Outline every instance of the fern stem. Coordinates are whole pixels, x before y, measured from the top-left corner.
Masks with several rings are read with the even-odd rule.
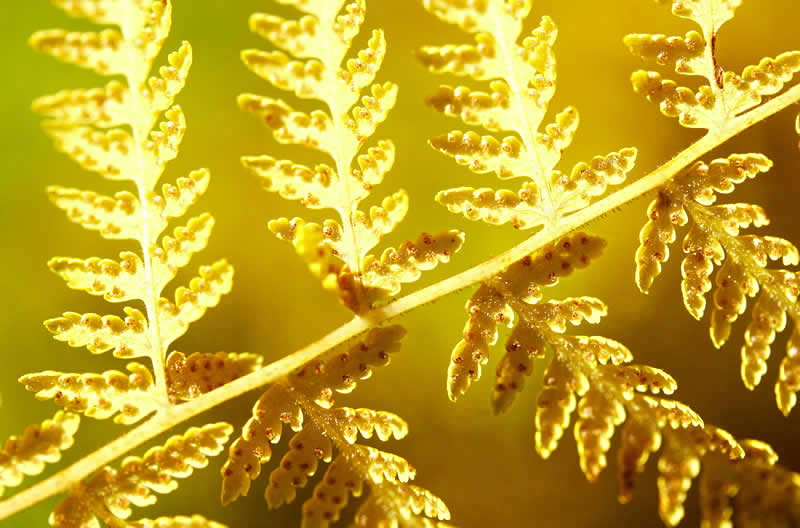
[[[513,248],[466,271],[355,318],[332,331],[317,341],[252,373],[186,403],[161,410],[151,419],[56,474],[0,502],[0,521],[66,490],[97,470],[159,435],[197,415],[245,393],[277,380],[329,350],[353,338],[373,326],[383,323],[449,294],[490,278],[512,263],[537,250],[556,239],[597,219],[633,200],[639,198],[663,185],[689,164],[753,125],[799,101],[800,97],[800,83],[770,101],[730,121],[727,128],[711,132],[641,179],[572,215],[563,217],[558,225],[546,228]]]
[[[153,269],[153,255],[151,249],[155,237],[150,226],[150,214],[147,195],[152,189],[146,185],[143,144],[152,125],[152,119],[146,121],[147,126],[143,126],[141,118],[131,120],[130,124],[132,131],[135,156],[138,174],[135,183],[140,204],[142,229],[140,242],[145,269],[146,296],[144,300],[150,333],[150,355],[156,383],[156,396],[162,408],[170,405],[166,376],[166,367],[160,331],[160,324],[158,314],[158,300],[161,292],[156,291]],[[146,107],[141,96],[147,74],[138,79],[135,70],[125,74],[131,99],[129,111],[146,113]],[[130,64],[136,64],[133,39],[127,27],[123,25],[123,33],[128,46]],[[137,8],[131,4],[131,9]]]
[[[513,99],[513,104],[516,108],[521,124],[521,129],[516,131],[520,135],[526,150],[536,166],[537,174],[533,179],[540,191],[544,208],[542,215],[548,222],[556,220],[556,211],[553,205],[552,193],[549,182],[542,165],[540,153],[534,136],[539,123],[533,124],[529,118],[528,108],[525,103],[523,93],[528,83],[528,79],[520,78],[514,66],[514,42],[509,42],[507,37],[508,31],[503,26],[503,22],[509,18],[503,16],[502,8],[493,2],[490,7],[496,30],[492,32],[492,36],[499,45],[503,65],[506,70],[504,77],[510,81],[510,86]],[[512,31],[512,35],[518,35],[520,31]]]

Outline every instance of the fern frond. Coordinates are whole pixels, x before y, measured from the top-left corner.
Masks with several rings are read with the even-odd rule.
[[[80,417],[76,414],[58,411],[52,419],[47,419],[40,425],[32,425],[27,427],[21,436],[11,436],[0,450],[0,496],[7,487],[19,486],[25,476],[34,476],[39,474],[43,471],[46,464],[54,463],[60,460],[62,452],[71,447],[80,422]]]
[[[584,267],[601,252],[605,242],[601,239],[583,234],[579,234],[562,240],[545,248],[534,257],[528,257],[514,264],[505,271],[481,286],[470,299],[465,308],[470,317],[463,330],[463,338],[454,348],[448,373],[448,393],[452,401],[463,395],[473,382],[481,377],[481,367],[487,363],[489,358],[489,347],[497,342],[499,324],[513,326],[514,312],[507,299],[517,297],[533,304],[542,298],[541,286],[557,284],[559,277],[569,276],[574,268]],[[514,336],[508,348],[509,354],[528,354],[533,357],[544,353],[536,336],[518,335],[526,330],[520,329]],[[499,378],[513,377],[504,361],[498,373]],[[514,392],[520,385],[519,380],[509,382],[509,388]],[[497,394],[496,399],[500,407],[506,407],[505,398]],[[516,365],[522,371],[524,361]]]
[[[35,392],[35,397],[40,400],[53,399],[56,405],[62,406],[71,411],[78,412],[97,419],[104,419],[114,416],[115,423],[128,424],[134,423],[157,409],[158,403],[152,375],[146,367],[138,363],[133,362],[126,365],[130,375],[117,371],[108,371],[101,374],[69,374],[53,371],[48,371],[25,375],[19,380],[29,392]]]
[[[31,46],[60,60],[93,70],[101,74],[123,76],[100,88],[64,91],[37,99],[32,108],[47,118],[43,126],[59,148],[83,167],[111,180],[132,183],[136,192],[121,191],[110,197],[93,192],[54,186],[47,189],[51,199],[74,222],[109,239],[136,240],[142,251],[121,253],[121,261],[93,257],[85,259],[58,257],[50,260],[50,268],[64,278],[70,287],[103,297],[110,302],[142,301],[145,312],[125,306],[126,320],[107,315],[65,313],[63,317],[46,321],[46,326],[60,340],[100,353],[110,350],[119,358],[148,357],[154,366],[151,374],[138,365],[132,377],[113,371],[100,375],[65,375],[51,371],[23,378],[29,389],[99,419],[121,412],[116,420],[128,424],[171,403],[165,364],[169,345],[225,293],[230,290],[232,269],[223,261],[201,271],[202,278],[177,291],[175,305],[161,298],[164,288],[195,253],[206,247],[214,220],[206,213],[175,229],[173,236],[162,236],[171,219],[183,216],[206,190],[209,178],[207,170],[197,170],[156,192],[156,185],[169,161],[175,158],[186,129],[185,115],[173,100],[184,87],[192,60],[191,48],[187,42],[166,58],[168,63],[151,76],[152,67],[171,25],[171,2],[164,0],[127,0],[115,3],[94,0],[58,1],[54,3],[72,16],[84,17],[98,24],[116,26],[92,33],[72,33],[60,30],[39,31],[31,37]]]
[[[254,371],[261,367],[263,363],[263,357],[255,354],[218,352],[214,354],[208,353],[194,353],[188,356],[175,350],[168,356],[166,364],[168,385],[171,398],[175,400],[189,400],[197,397]]]
[[[426,490],[408,484],[416,473],[405,459],[389,453],[355,443],[359,435],[370,439],[374,434],[382,441],[403,438],[408,432],[408,426],[402,418],[391,413],[367,409],[333,408],[333,392],[351,392],[357,381],[371,377],[371,367],[389,363],[389,354],[396,351],[405,332],[400,326],[374,328],[344,351],[335,351],[326,359],[312,361],[268,389],[258,400],[241,434],[230,447],[228,459],[223,468],[222,502],[226,504],[249,492],[251,482],[259,476],[262,464],[268,463],[272,455],[271,444],[279,443],[285,424],[295,432],[289,443],[289,450],[270,474],[264,497],[271,509],[295,501],[298,488],[303,488],[318,471],[320,462],[332,462],[309,500],[304,503],[302,527],[325,526],[338,519],[350,496],[360,497],[366,483],[372,492],[356,516],[356,524],[373,518],[390,526],[415,520],[427,526],[431,517],[445,519],[450,516],[443,502]]]
[[[98,527],[98,517],[108,524],[109,519],[117,525],[132,514],[132,506],[144,507],[154,504],[157,499],[156,494],[168,494],[178,487],[177,479],[189,477],[197,469],[207,466],[209,457],[216,456],[222,451],[232,432],[232,427],[224,422],[190,429],[182,435],[173,436],[162,446],[152,448],[142,457],[127,457],[118,470],[106,467],[87,480],[77,484],[67,498],[58,505],[50,517],[50,525],[54,528]],[[177,518],[174,522],[179,526],[218,527],[201,518],[190,518]],[[162,519],[154,521],[139,521],[141,526],[163,527],[168,521]]]
[[[668,245],[676,239],[675,228],[693,222],[683,241],[684,259],[682,265],[682,288],[684,303],[690,314],[698,320],[703,316],[706,306],[706,295],[712,288],[711,277],[715,265],[719,266],[710,321],[711,342],[718,348],[726,342],[736,319],[745,312],[748,298],[758,295],[741,352],[742,361],[741,374],[746,387],[752,389],[759,383],[767,368],[766,364],[775,335],[786,327],[787,313],[796,323],[800,314],[797,304],[800,282],[793,271],[767,269],[770,260],[782,260],[783,265],[796,265],[800,259],[797,249],[787,241],[776,237],[739,234],[740,230],[751,226],[760,227],[769,223],[766,213],[758,206],[747,204],[714,205],[718,193],[731,193],[736,184],[771,169],[772,162],[760,154],[746,154],[713,161],[710,165],[699,162],[687,169],[660,190],[648,211],[650,219],[640,233],[640,245],[637,251],[637,285],[646,293],[669,255]],[[778,405],[787,415],[792,407],[792,384],[784,382],[782,375],[776,386]],[[791,339],[788,351],[791,356]]]
[[[725,70],[718,63],[716,55],[716,39],[720,27],[732,18],[742,0],[657,0],[661,3],[671,3],[673,15],[691,20],[700,27],[701,32],[690,31],[684,37],[647,34],[630,34],[625,39],[625,44],[633,54],[684,75],[704,78],[704,84],[695,90],[679,85],[674,81],[663,78],[658,72],[641,70],[635,72],[631,78],[634,90],[659,106],[660,110],[665,116],[678,118],[681,126],[713,130],[722,129],[730,119],[761,104],[763,98],[779,93],[800,69],[800,52],[786,52],[775,58],[763,58],[759,64],[746,67],[741,74]]]
[[[431,146],[477,173],[495,172],[500,179],[526,178],[520,190],[461,187],[440,192],[435,198],[453,212],[461,213],[471,220],[481,220],[491,224],[509,223],[522,230],[545,225],[584,208],[596,197],[605,193],[608,185],[619,185],[633,168],[637,151],[629,148],[576,165],[568,176],[555,168],[574,136],[578,123],[578,112],[570,106],[558,114],[552,124],[542,126],[549,103],[555,92],[556,71],[553,48],[557,32],[554,22],[545,16],[531,35],[519,41],[523,22],[531,7],[530,2],[506,2],[502,0],[489,0],[472,3],[430,0],[423,0],[423,6],[446,22],[458,24],[462,29],[475,34],[476,45],[426,46],[417,55],[427,68],[436,73],[452,73],[490,81],[489,92],[474,91],[467,87],[441,86],[436,94],[425,100],[433,109],[461,120],[469,125],[478,125],[494,132],[510,132],[515,135],[500,137],[456,130],[430,140]]]
[[[291,242],[326,289],[336,292],[343,303],[356,313],[364,312],[399,292],[402,284],[416,281],[422,272],[444,262],[462,246],[463,234],[453,231],[420,236],[417,241],[409,241],[396,250],[386,250],[380,258],[369,253],[385,235],[393,231],[406,214],[408,198],[404,191],[398,191],[367,212],[359,208],[361,202],[382,179],[393,163],[394,145],[384,139],[362,156],[356,156],[395,104],[398,87],[392,83],[373,83],[385,54],[386,44],[382,30],[373,31],[366,48],[350,59],[344,60],[365,17],[365,1],[348,2],[343,13],[339,14],[344,4],[343,0],[324,3],[284,1],[307,14],[298,20],[288,20],[268,14],[253,14],[250,19],[250,29],[275,45],[303,61],[294,61],[282,51],[244,50],[241,59],[250,70],[277,88],[293,92],[297,97],[321,100],[327,107],[327,111],[298,112],[283,100],[249,94],[239,96],[240,108],[257,115],[273,133],[278,142],[303,145],[322,152],[331,158],[334,166],[320,165],[312,168],[267,156],[242,157],[243,165],[262,179],[265,189],[314,209],[333,209],[340,218],[326,220],[322,226],[298,218],[272,220],[269,227],[278,237]],[[369,91],[356,106],[360,93],[369,86]]]

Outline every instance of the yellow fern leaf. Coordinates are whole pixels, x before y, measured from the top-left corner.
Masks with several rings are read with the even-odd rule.
[[[67,312],[61,317],[45,321],[45,325],[57,340],[66,342],[71,347],[86,347],[92,354],[99,354],[112,350],[115,357],[126,359],[150,355],[151,347],[146,318],[144,314],[138,310],[126,306],[125,310],[126,316],[125,320],[113,315],[101,316],[91,313],[81,315],[74,312]]]
[[[99,527],[96,516],[103,518],[110,516],[118,522],[129,517],[132,513],[131,505],[142,507],[154,504],[157,499],[154,493],[165,494],[174,491],[178,485],[176,479],[189,477],[194,470],[205,467],[208,463],[208,457],[215,456],[221,452],[232,431],[231,425],[223,423],[206,425],[199,428],[190,428],[185,434],[172,437],[162,446],[152,448],[142,457],[127,457],[118,470],[106,467],[88,480],[78,484],[66,499],[58,505],[50,517],[50,525],[54,528],[75,528],[88,526]],[[192,527],[191,522],[201,523],[199,527],[211,526],[198,519],[194,521],[184,518],[183,525]],[[148,525],[157,527],[163,526],[168,521],[157,520]]]
[[[800,52],[787,52],[775,58],[765,58],[757,65],[746,67],[742,74],[724,70],[717,62],[716,45],[717,34],[721,26],[732,18],[742,0],[657,0],[661,3],[671,3],[673,15],[691,20],[700,26],[702,32],[690,31],[685,37],[644,34],[630,34],[624,40],[632,54],[672,69],[679,74],[705,77],[705,83],[696,90],[681,86],[653,71],[636,71],[631,78],[634,90],[659,105],[661,113],[669,117],[677,117],[682,126],[712,130],[723,128],[730,119],[760,104],[763,97],[773,95],[781,91],[786,83],[800,70]]]
[[[383,411],[375,411],[371,409],[355,409],[344,407],[334,409],[335,420],[342,426],[342,435],[347,442],[356,443],[359,432],[363,438],[370,439],[375,433],[381,441],[386,441],[392,437],[399,440],[408,434],[408,424],[401,418],[395,414]]]
[[[622,183],[635,162],[636,149],[628,149],[576,165],[568,177],[555,169],[563,152],[570,144],[577,128],[579,114],[571,106],[557,115],[554,124],[541,126],[555,91],[555,60],[553,48],[558,30],[550,18],[544,17],[530,35],[519,42],[523,20],[531,9],[530,1],[485,0],[479,3],[429,0],[423,2],[424,7],[447,22],[458,24],[467,31],[475,33],[476,45],[452,45],[422,48],[417,56],[432,72],[453,73],[491,82],[489,94],[464,87],[443,86],[426,101],[435,110],[460,119],[469,125],[479,125],[491,131],[510,131],[516,135],[500,137],[457,131],[430,139],[430,145],[476,173],[495,172],[500,179],[526,177],[520,191],[464,188],[451,189],[438,193],[437,201],[472,220],[482,220],[492,224],[510,223],[517,228],[526,229],[541,226],[586,207],[594,197],[604,194],[608,186]]]
[[[381,367],[389,364],[392,354],[398,352],[401,346],[400,342],[406,333],[404,328],[398,325],[375,328],[369,331],[366,336],[348,347],[343,351],[333,351],[327,359],[311,361],[293,373],[288,378],[290,384],[300,390],[318,405],[329,409],[334,403],[333,392],[348,393],[354,390],[358,381],[372,377],[372,367]]]
[[[268,462],[271,458],[272,451],[269,445],[280,441],[284,423],[290,425],[293,430],[298,431],[302,428],[303,414],[288,392],[277,384],[265,392],[254,405],[251,417],[244,426],[240,437],[235,440],[229,449],[229,457],[222,469],[223,482],[221,499],[223,504],[228,504],[249,492],[251,481],[259,476],[262,464]]]
[[[242,109],[256,114],[273,133],[278,142],[297,144],[322,151],[332,159],[333,165],[318,165],[313,169],[268,156],[252,156],[241,159],[244,165],[263,179],[266,189],[313,209],[334,209],[340,220],[327,219],[322,226],[299,220],[278,219],[270,222],[270,229],[281,238],[290,242],[327,289],[335,291],[344,305],[359,314],[399,292],[402,283],[417,281],[422,270],[431,269],[460,248],[463,235],[450,231],[431,236],[426,234],[396,250],[386,250],[380,258],[368,253],[403,219],[408,207],[405,191],[398,191],[367,212],[359,209],[359,204],[380,181],[391,166],[394,158],[394,148],[390,141],[382,141],[362,155],[356,156],[394,105],[397,97],[397,86],[390,82],[373,84],[385,54],[386,42],[382,31],[374,30],[366,48],[348,60],[343,61],[365,17],[365,1],[359,0],[345,4],[344,0],[318,3],[307,0],[281,0],[308,14],[295,21],[260,12],[250,17],[250,29],[300,60],[293,60],[282,51],[243,50],[242,59],[249,69],[279,89],[291,91],[298,97],[321,100],[327,107],[327,111],[317,109],[307,113],[296,111],[284,100],[245,93],[237,99]],[[369,91],[356,106],[360,93],[368,86]]]
[[[800,289],[800,281],[793,271],[765,269],[771,260],[782,260],[783,265],[796,265],[800,260],[798,250],[788,241],[776,237],[739,234],[742,228],[766,226],[769,221],[763,209],[752,204],[734,204],[714,205],[718,193],[730,193],[738,183],[771,169],[772,162],[760,154],[745,154],[717,160],[708,165],[698,161],[661,189],[648,210],[649,220],[640,233],[640,244],[636,256],[637,267],[636,280],[640,289],[646,293],[669,256],[668,244],[676,239],[675,226],[683,226],[691,219],[692,225],[683,241],[682,290],[685,307],[698,320],[703,316],[706,306],[706,295],[712,288],[711,276],[715,265],[720,266],[716,276],[710,327],[711,340],[719,348],[728,340],[734,321],[746,311],[747,299],[761,292],[752,312],[752,319],[745,333],[745,343],[741,351],[742,361],[741,374],[745,385],[752,389],[759,383],[767,369],[767,361],[776,333],[785,330],[788,314],[795,318],[800,314],[796,303]],[[787,414],[791,408],[789,393],[779,379],[775,389],[779,407]]]
[[[341,458],[337,458],[329,467],[319,484],[315,487],[312,497],[303,504],[301,528],[326,528],[339,519],[342,511],[348,503],[349,496],[360,497],[363,491],[363,477],[359,474]]]
[[[124,124],[126,117],[126,107],[129,103],[127,90],[124,84],[117,81],[111,81],[105,87],[85,90],[63,90],[53,95],[41,97],[34,101],[32,107],[34,111],[57,122],[88,125],[93,124],[98,127],[109,128]]]
[[[206,353],[194,353],[188,356],[175,350],[168,357],[166,363],[168,388],[171,398],[179,400],[189,400],[197,397],[254,371],[261,367],[263,362],[263,357],[255,354],[243,354],[218,352],[214,354]]]
[[[53,399],[56,405],[64,406],[67,410],[78,412],[97,419],[105,419],[113,416],[116,423],[127,424],[134,423],[157,409],[157,402],[154,392],[153,376],[147,368],[138,363],[130,363],[126,366],[130,374],[126,374],[118,371],[107,371],[102,374],[69,374],[53,371],[46,371],[22,376],[19,381],[40,400]]]
[[[115,302],[142,300],[145,312],[125,307],[126,318],[68,312],[45,323],[56,338],[99,354],[112,349],[119,358],[149,357],[153,364],[153,373],[145,373],[142,366],[135,367],[138,382],[112,370],[103,375],[63,375],[51,371],[27,378],[44,397],[45,392],[59,400],[68,397],[77,409],[99,418],[121,411],[116,420],[128,423],[170,404],[165,365],[169,345],[230,289],[232,272],[225,260],[201,269],[201,278],[176,291],[175,305],[161,298],[164,288],[191,257],[207,245],[214,219],[204,214],[175,229],[173,236],[161,236],[172,218],[183,216],[208,187],[208,170],[197,170],[171,184],[163,184],[161,194],[155,188],[168,162],[176,157],[186,129],[185,115],[173,100],[184,87],[192,61],[191,46],[185,42],[167,57],[167,64],[152,75],[153,63],[170,31],[172,4],[167,0],[128,0],[112,3],[101,0],[54,1],[70,16],[84,17],[98,24],[116,26],[95,32],[73,33],[62,30],[39,31],[30,40],[32,46],[65,62],[88,68],[104,75],[120,75],[123,79],[111,81],[101,88],[63,91],[37,99],[32,107],[46,118],[44,127],[60,150],[84,167],[111,180],[132,182],[137,192],[117,192],[112,198],[92,192],[53,186],[48,189],[51,200],[67,213],[69,219],[108,238],[136,240],[142,252],[123,251],[120,261],[94,257],[83,259],[56,257],[49,264],[70,286]],[[129,385],[148,395],[138,402],[127,391]]]
[[[497,341],[497,323],[513,325],[513,313],[507,299],[516,297],[533,303],[541,299],[541,287],[557,284],[559,277],[566,277],[576,268],[586,267],[591,259],[597,257],[605,244],[603,240],[580,233],[544,248],[534,256],[528,257],[516,263],[480,287],[467,304],[465,309],[471,315],[463,331],[463,338],[453,350],[448,375],[448,392],[452,400],[464,394],[473,381],[480,378],[481,368],[488,360],[488,348]]]
[[[265,497],[270,508],[277,508],[284,504],[292,503],[296,496],[296,488],[306,487],[307,477],[313,476],[317,472],[318,460],[331,461],[333,447],[330,440],[313,427],[307,427],[294,435],[289,444],[289,451],[282,459],[279,467],[272,471],[269,484],[265,493]]]
[[[31,476],[38,475],[43,471],[46,464],[58,462],[61,457],[61,452],[71,447],[80,422],[80,417],[75,414],[58,411],[52,419],[47,419],[40,425],[28,426],[20,437],[16,436],[10,437],[0,451],[0,495],[2,495],[6,487],[18,486],[26,475]]]
[[[185,333],[189,325],[202,317],[207,309],[216,306],[219,302],[222,296],[230,292],[232,287],[233,269],[226,259],[222,259],[209,266],[201,266],[199,270],[199,276],[192,279],[188,287],[181,286],[176,289],[173,303],[164,298],[160,298],[158,307],[159,313],[158,317],[161,330],[161,337],[166,346]]]
[[[137,240],[140,234],[137,215],[139,206],[138,199],[131,193],[123,191],[115,194],[114,198],[100,195],[91,191],[87,191],[51,186],[48,190],[49,197],[55,205],[66,212],[70,220],[81,225],[87,229],[99,231],[103,237],[111,239],[126,239]]]

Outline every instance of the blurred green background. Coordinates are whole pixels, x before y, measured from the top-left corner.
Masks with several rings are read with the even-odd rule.
[[[175,348],[186,352],[245,351],[261,353],[270,363],[346,322],[349,313],[318,286],[289,246],[273,238],[265,221],[279,216],[321,218],[262,190],[255,178],[240,168],[238,156],[264,153],[308,163],[320,160],[301,149],[278,145],[256,119],[237,110],[235,99],[240,92],[278,93],[246,70],[237,57],[242,48],[268,46],[247,30],[247,15],[258,10],[290,15],[292,11],[267,0],[175,1],[173,31],[164,51],[174,50],[182,39],[192,42],[195,60],[189,83],[179,100],[190,124],[178,159],[167,168],[167,182],[203,165],[212,171],[212,187],[193,212],[211,211],[218,222],[210,245],[173,284],[185,283],[199,264],[225,256],[236,266],[235,290],[191,329]],[[466,320],[462,307],[470,292],[465,290],[422,308],[401,320],[410,330],[403,353],[339,403],[394,411],[409,420],[411,435],[384,447],[409,458],[418,470],[417,483],[445,498],[457,526],[658,526],[654,463],[652,459],[631,505],[616,504],[615,456],[597,484],[589,485],[580,473],[571,430],[550,460],[542,461],[533,449],[534,402],[540,386],[541,364],[509,413],[495,418],[489,408],[493,371],[503,349],[498,347],[481,381],[456,405],[446,399],[445,380],[450,351]],[[64,311],[115,313],[122,307],[70,290],[45,265],[53,255],[114,257],[127,246],[107,241],[71,223],[45,199],[45,186],[55,184],[112,193],[120,187],[82,170],[52,147],[29,108],[33,98],[65,88],[101,86],[106,80],[31,52],[25,41],[34,30],[57,27],[88,29],[90,25],[70,19],[43,0],[4,2],[0,21],[5,67],[1,69],[0,110],[3,177],[0,181],[0,287],[5,300],[0,317],[2,355],[0,439],[54,414],[53,402],[38,403],[15,380],[24,373],[49,369],[82,372],[124,367],[120,361],[54,342],[40,322]],[[605,257],[547,293],[554,298],[577,294],[598,296],[608,303],[611,315],[593,332],[620,340],[631,348],[638,362],[664,368],[681,383],[675,397],[692,405],[705,419],[743,438],[756,437],[774,445],[787,466],[800,470],[800,415],[784,418],[776,409],[772,389],[786,337],[779,337],[768,375],[753,394],[739,381],[739,348],[747,317],[737,324],[732,341],[720,352],[711,346],[705,320],[698,324],[684,311],[680,297],[679,259],[670,260],[649,296],[640,295],[633,282],[635,249],[648,202],[639,200],[589,226],[610,241]],[[558,40],[559,84],[552,111],[571,104],[579,108],[582,123],[573,146],[566,152],[562,168],[629,145],[641,152],[633,178],[641,177],[699,136],[658,114],[657,108],[632,92],[628,75],[642,64],[622,47],[622,37],[629,32],[682,33],[692,28],[654,3],[635,0],[607,2],[535,0],[529,27],[546,13],[561,27]],[[426,138],[464,125],[428,110],[421,101],[442,82],[465,82],[428,74],[416,62],[412,52],[421,45],[466,42],[470,37],[430,16],[412,0],[369,0],[365,29],[385,28],[389,49],[380,79],[400,83],[399,104],[375,137],[395,140],[399,159],[386,181],[373,193],[372,204],[400,186],[408,190],[412,201],[408,218],[387,241],[393,245],[424,231],[458,228],[467,232],[466,247],[451,263],[425,275],[421,286],[470,267],[522,240],[526,233],[469,222],[433,202],[437,190],[462,185],[497,185],[493,175],[477,176],[428,148]],[[796,210],[800,171],[793,111],[786,111],[724,145],[716,154],[761,151],[776,161],[772,172],[740,186],[732,200],[760,203],[774,220],[767,232],[800,242]],[[721,65],[733,70],[800,46],[797,33],[800,2],[748,0],[717,39]],[[197,512],[233,526],[298,526],[300,506],[310,490],[301,491],[298,502],[271,513],[261,497],[267,475],[255,483],[250,496],[223,510],[218,503],[220,457],[172,494],[136,516]],[[121,433],[124,427],[85,418],[76,445],[47,475]],[[239,429],[258,394],[254,393],[199,417],[193,424],[227,419]],[[44,526],[54,499],[3,522],[3,528]],[[698,525],[696,490],[691,493],[685,526]]]

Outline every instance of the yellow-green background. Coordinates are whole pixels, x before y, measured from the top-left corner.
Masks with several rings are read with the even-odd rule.
[[[195,61],[189,83],[180,99],[189,125],[179,158],[168,167],[167,182],[203,165],[212,171],[212,186],[194,212],[211,211],[218,221],[210,246],[189,267],[225,256],[236,266],[235,289],[176,344],[182,352],[251,351],[273,361],[308,343],[347,320],[348,313],[314,281],[289,246],[275,239],[266,228],[267,219],[283,216],[319,217],[261,190],[257,181],[239,166],[238,156],[262,153],[308,162],[318,160],[300,149],[278,145],[254,117],[239,112],[234,99],[239,92],[277,93],[246,70],[237,57],[240,49],[267,45],[247,31],[247,17],[253,11],[291,12],[267,0],[175,1],[173,31],[165,49],[172,50],[184,38],[193,44]],[[541,364],[508,415],[492,417],[488,402],[499,346],[479,383],[457,404],[447,401],[445,379],[451,346],[458,340],[465,317],[462,308],[469,292],[465,290],[417,310],[402,321],[410,329],[403,352],[340,403],[395,411],[409,420],[411,435],[385,447],[409,458],[418,470],[418,482],[446,499],[458,526],[658,526],[654,460],[640,480],[634,501],[625,507],[616,504],[615,458],[596,484],[587,484],[580,472],[571,431],[549,461],[540,460],[533,447],[534,402],[540,385]],[[52,340],[40,322],[64,311],[118,313],[119,307],[68,289],[44,264],[53,255],[113,257],[127,246],[107,241],[68,222],[44,197],[48,183],[111,192],[120,188],[80,169],[66,157],[54,151],[29,108],[32,98],[65,88],[100,86],[105,80],[30,51],[25,40],[36,29],[59,27],[86,29],[90,25],[69,19],[44,0],[3,2],[0,30],[3,48],[0,89],[0,208],[1,376],[0,439],[22,431],[25,425],[52,416],[54,404],[37,402],[15,380],[24,373],[48,369],[83,372],[123,367],[117,359],[89,354]],[[739,348],[746,318],[737,325],[732,341],[721,351],[713,349],[707,335],[707,320],[697,324],[681,307],[678,259],[671,260],[649,296],[640,295],[633,282],[633,257],[647,202],[639,200],[589,226],[610,241],[605,257],[548,293],[556,298],[574,294],[600,296],[610,305],[610,317],[594,331],[627,343],[639,362],[665,368],[681,382],[676,397],[692,405],[709,422],[722,426],[741,438],[756,437],[774,444],[786,464],[800,470],[800,411],[786,419],[776,410],[772,389],[785,338],[780,336],[763,385],[750,394],[739,381]],[[562,167],[627,146],[638,146],[641,155],[631,178],[641,177],[698,136],[667,119],[629,87],[629,73],[641,64],[622,46],[622,37],[629,32],[684,32],[691,27],[652,2],[639,0],[581,1],[536,0],[529,25],[546,13],[561,27],[557,44],[559,79],[553,110],[572,104],[580,110],[582,124]],[[455,228],[467,231],[466,247],[451,263],[425,276],[424,285],[470,267],[520,241],[526,233],[468,222],[433,202],[435,191],[449,187],[497,185],[493,175],[474,175],[426,146],[426,138],[464,125],[426,109],[421,100],[441,82],[456,82],[429,74],[416,63],[412,51],[421,45],[468,41],[468,36],[436,20],[412,0],[369,0],[365,29],[385,28],[389,49],[380,79],[400,83],[399,104],[375,137],[395,140],[399,160],[383,185],[374,190],[373,201],[402,186],[411,196],[410,214],[389,242],[396,243],[419,232]],[[733,200],[752,200],[766,207],[774,222],[767,232],[800,241],[796,212],[800,173],[792,111],[784,112],[723,146],[716,155],[747,151],[765,152],[777,163],[772,172],[740,187]],[[764,56],[800,47],[797,25],[800,4],[785,0],[748,0],[718,38],[721,64],[736,71]],[[270,513],[261,497],[267,477],[255,482],[250,496],[223,510],[218,504],[220,457],[153,508],[135,514],[200,513],[233,526],[296,526],[305,490],[299,502]],[[71,462],[123,431],[123,426],[86,419],[64,462]],[[192,421],[228,420],[238,428],[246,420],[255,392]],[[4,528],[44,526],[54,499],[1,523]],[[689,498],[686,526],[699,523],[694,490]]]

